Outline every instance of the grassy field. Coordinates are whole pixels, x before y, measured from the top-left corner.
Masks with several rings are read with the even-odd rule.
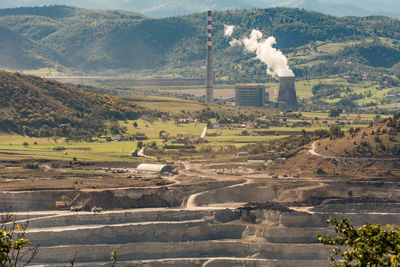
[[[328,113],[305,112],[304,112],[301,112],[303,116],[310,119],[318,117],[321,121],[321,119],[326,120],[337,120],[341,118],[344,119],[351,121],[351,122],[357,120],[369,121],[373,121],[376,116],[376,114],[362,114],[364,113],[356,114],[343,114],[338,118],[330,118]],[[381,119],[382,118],[390,117],[390,115],[380,115]]]
[[[233,145],[242,143],[243,144],[262,142],[279,139],[281,138],[288,137],[283,135],[281,136],[272,136],[274,135],[268,136],[249,136],[235,135],[224,132],[226,133],[222,135],[215,137],[207,137],[206,139],[210,141],[211,142],[221,142],[225,143],[234,144]]]
[[[31,70],[27,70],[21,71],[21,73],[33,75],[42,76],[60,76],[64,75],[64,73],[57,70],[58,69],[52,68],[40,68],[42,69]]]
[[[32,138],[16,135],[0,134],[0,159],[5,160],[30,159],[71,160],[75,157],[79,160],[88,161],[117,161],[134,162],[139,159],[130,157],[128,153],[137,148],[138,141],[106,142],[72,142],[66,143],[64,139],[58,139],[56,143],[52,138]],[[143,133],[150,138],[142,142],[146,144],[154,142],[161,147],[163,142],[159,137],[160,130],[168,131],[171,137],[181,134],[185,136],[199,137],[205,125],[203,124],[177,124],[173,121],[164,121],[158,120],[150,122],[141,119],[136,121],[138,125],[137,129],[133,125],[133,121],[120,122],[122,125],[127,127],[127,136],[139,133]],[[209,133],[221,132],[221,136],[207,136],[208,145],[212,147],[219,147],[227,145],[234,145],[238,147],[251,143],[263,142],[287,137],[284,135],[252,136],[245,136],[241,135],[242,130],[220,129],[222,130],[209,130]],[[271,127],[267,129],[257,129],[263,131],[271,131],[275,132],[284,131],[300,131],[304,129],[307,131],[312,131],[323,128],[329,128],[328,126],[316,125],[311,127]],[[302,114],[310,119],[316,116],[327,118],[327,114],[314,113]],[[363,114],[360,119],[371,121],[374,116],[367,116]],[[361,126],[367,126],[350,124],[345,126],[345,128]],[[54,148],[63,146],[66,150],[54,150]],[[357,114],[351,114],[350,118],[358,119]],[[28,147],[22,144],[27,141]]]
[[[328,43],[320,45],[317,47],[317,51],[320,53],[329,54],[334,54],[342,50],[347,46],[349,46],[356,45],[362,43],[359,41],[346,41],[348,42]]]
[[[84,161],[110,161],[135,162],[144,159],[131,158],[128,153],[137,148],[138,141],[107,142],[103,139],[98,142],[80,142],[72,141],[67,143],[64,138],[32,138],[2,133],[0,137],[0,159],[5,160],[31,159],[71,160],[75,158]],[[168,97],[154,97],[128,97],[139,105],[151,109],[166,112],[172,116],[187,117],[193,117],[193,113],[209,108],[223,116],[231,116],[240,114],[253,115],[258,119],[264,116],[276,118],[280,120],[284,119],[277,110],[248,107],[236,107],[221,105],[207,105],[195,101]],[[172,118],[168,120],[142,118],[137,120],[121,121],[120,125],[126,128],[124,135],[128,137],[140,133],[144,134],[150,139],[143,142],[146,144],[155,142],[160,148],[164,145],[159,137],[160,130],[167,131],[172,138],[180,134],[189,137],[200,137],[205,125],[201,123],[179,124]],[[312,127],[273,127],[258,130],[262,131],[281,132],[294,131],[299,132],[304,129],[309,132],[323,128],[327,129],[338,121],[344,123],[343,128],[347,129],[351,127],[364,127],[377,116],[373,114],[343,114],[338,118],[329,118],[328,113],[312,113],[302,112],[303,119],[287,118],[287,122],[292,122],[304,120],[312,123]],[[245,136],[241,134],[242,130],[221,129],[223,130],[209,130],[209,133],[221,132],[219,136],[206,136],[207,146],[216,147],[231,145],[238,147],[257,142],[264,142],[285,137],[286,134],[262,136]],[[345,86],[351,86],[346,81],[334,79],[300,81],[296,84],[299,97],[311,97],[311,87],[319,82],[328,83],[336,83]],[[365,83],[363,90],[368,90],[373,84]],[[66,150],[55,150],[53,148],[63,146]],[[200,145],[196,148],[200,149],[204,145]],[[23,145],[24,141],[30,145]],[[138,127],[133,127],[135,122]]]
[[[129,157],[129,152],[137,148],[137,141],[111,142],[100,143],[94,142],[73,142],[67,143],[61,139],[56,143],[45,138],[27,138],[22,136],[10,135],[0,135],[0,159],[5,160],[34,159],[67,160],[72,160],[75,156],[77,160],[90,161],[135,161],[134,158]],[[64,147],[66,150],[53,150],[57,147]],[[29,146],[24,146],[22,142],[28,142]],[[12,143],[5,141],[2,140],[12,139]],[[35,146],[34,142],[38,142]]]
[[[187,136],[199,137],[206,125],[204,124],[197,124],[193,123],[187,124],[177,124],[172,121],[167,121],[163,122],[159,120],[150,123],[141,119],[136,121],[138,125],[138,129],[132,126],[134,121],[129,121],[126,125],[128,128],[128,133],[134,133],[138,132],[146,134],[152,141],[161,142],[158,136],[160,130],[165,130],[172,136],[176,136],[177,134],[181,134]],[[244,136],[240,134],[243,130],[237,129],[232,130],[230,129],[223,129],[217,130],[213,130],[208,130],[209,134],[220,132],[221,136],[207,136],[206,139],[211,142],[228,142],[231,144],[236,144],[262,142],[282,138],[285,136]],[[278,131],[299,131],[303,128],[274,127],[269,129],[261,129],[259,130]]]
[[[204,109],[206,105],[195,101],[165,97],[149,96],[144,97],[129,97],[128,99],[136,103],[140,106],[142,106],[149,109],[156,110],[164,112],[178,113],[183,110],[192,112]]]
[[[140,133],[144,133],[148,137],[151,139],[159,139],[159,134],[161,130],[167,131],[171,136],[175,136],[178,134],[182,134],[186,136],[195,136],[199,137],[203,130],[206,125],[201,123],[197,124],[193,123],[187,124],[177,124],[172,120],[167,120],[163,121],[159,120],[156,120],[152,122],[146,121],[142,119],[138,119],[140,120],[122,122],[122,125],[127,127],[128,129],[127,133],[132,134]],[[135,121],[139,127],[135,128],[133,125]]]
[[[74,157],[82,161],[110,161],[135,162],[144,159],[133,158],[129,156],[129,152],[137,148],[138,141],[106,142],[75,142],[73,141],[66,143],[64,138],[58,139],[56,143],[53,138],[32,138],[16,135],[0,134],[0,160],[36,159],[63,160],[71,161]],[[146,144],[154,142],[162,148],[162,141],[159,137],[159,132],[162,130],[168,131],[171,137],[181,134],[185,136],[199,137],[205,126],[204,124],[177,124],[173,121],[165,121],[157,120],[151,123],[140,118],[138,121],[121,121],[120,124],[127,127],[126,135],[129,136],[138,133],[143,133],[150,139],[143,141]],[[223,129],[220,136],[209,136],[205,138],[210,142],[206,145],[213,147],[219,147],[229,145],[234,145],[238,147],[251,143],[262,142],[287,137],[283,135],[255,136],[245,136],[241,135],[242,130],[237,130]],[[299,131],[303,128],[274,127],[266,130],[273,131]],[[64,146],[65,150],[55,150],[55,148]],[[138,124],[137,129],[133,125],[134,122]],[[218,130],[209,130],[210,134]],[[27,146],[23,145],[24,141],[29,144]]]
[[[253,107],[228,106],[221,104],[213,104],[209,105],[190,100],[181,99],[169,97],[161,97],[157,96],[151,97],[145,96],[147,97],[130,97],[126,98],[136,103],[140,106],[153,110],[155,110],[163,112],[167,112],[173,115],[181,115],[186,114],[185,117],[191,117],[191,113],[195,112],[199,112],[204,109],[210,108],[214,111],[226,115],[236,115],[240,113],[251,114],[256,114],[259,116],[276,113],[278,110]]]

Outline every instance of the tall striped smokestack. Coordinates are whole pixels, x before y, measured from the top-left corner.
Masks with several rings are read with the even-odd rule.
[[[213,89],[214,79],[212,63],[212,21],[211,16],[212,18],[212,12],[208,10],[207,16],[208,14],[207,35],[207,76],[206,89],[206,93],[205,102],[208,103],[212,103],[213,101]]]

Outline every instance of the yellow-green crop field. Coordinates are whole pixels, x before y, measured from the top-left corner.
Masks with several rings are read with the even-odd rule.
[[[125,126],[128,128],[127,133],[129,134],[144,133],[148,138],[153,139],[159,139],[159,134],[161,130],[167,131],[171,136],[175,136],[179,134],[186,136],[195,136],[199,137],[203,130],[206,125],[204,124],[197,124],[193,123],[183,124],[177,124],[172,120],[167,120],[163,121],[159,120],[155,120],[154,122],[149,122],[142,119],[138,119],[140,120],[121,122],[121,126]],[[135,121],[138,126],[136,129],[133,125]]]
[[[67,143],[61,139],[55,142],[46,138],[30,138],[14,135],[0,135],[0,159],[5,160],[34,159],[65,160],[72,160],[75,156],[77,160],[90,161],[135,161],[135,158],[129,157],[129,152],[137,148],[137,141],[109,142],[99,143],[101,142],[71,142]],[[64,147],[66,150],[53,150],[57,147]],[[24,142],[28,142],[28,146],[23,145]]]
[[[192,112],[193,111],[201,110],[207,107],[205,105],[195,101],[186,100],[174,98],[165,97],[149,96],[144,97],[135,97],[129,98],[139,105],[149,109],[163,111],[161,112],[166,112],[177,113],[183,110]]]

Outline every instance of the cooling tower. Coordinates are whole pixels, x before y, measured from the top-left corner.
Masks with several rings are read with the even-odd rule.
[[[277,102],[279,103],[279,107],[286,109],[288,109],[297,110],[298,106],[295,88],[295,76],[287,76],[285,77],[280,77],[280,83],[278,97]]]

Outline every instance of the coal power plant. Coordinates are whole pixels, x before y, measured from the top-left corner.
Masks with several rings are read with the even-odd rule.
[[[230,43],[232,47],[238,45],[244,47],[245,52],[252,52],[256,54],[257,59],[267,65],[267,75],[279,76],[280,83],[278,97],[276,102],[269,102],[269,93],[265,91],[265,87],[260,85],[253,86],[241,85],[235,87],[235,104],[238,106],[249,106],[269,108],[275,108],[289,110],[297,110],[298,106],[295,88],[295,76],[293,72],[289,67],[287,59],[280,50],[273,47],[276,42],[275,37],[271,36],[263,40],[263,33],[257,30],[253,30],[248,38],[238,39],[233,38]],[[206,68],[207,72],[206,89],[205,103],[213,103],[213,90],[214,78],[212,64],[212,13],[208,10],[207,17],[207,61]],[[224,36],[230,38],[235,27],[234,25],[224,25]]]
[[[265,87],[260,85],[254,86],[248,86],[244,85],[235,87],[235,101],[236,105],[241,106],[249,106],[271,108],[276,108],[288,110],[297,110],[298,106],[296,93],[295,88],[295,76],[288,76],[284,77],[280,77],[280,81],[278,97],[277,102],[269,102],[269,93],[265,91]]]

